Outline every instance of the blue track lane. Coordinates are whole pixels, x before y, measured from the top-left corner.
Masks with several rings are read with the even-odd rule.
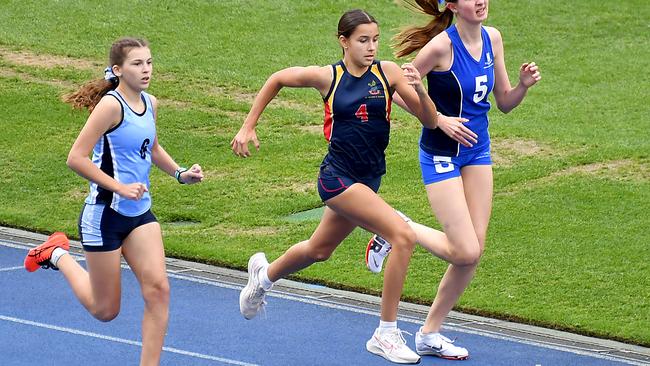
[[[380,365],[393,365],[387,361],[366,351],[365,343],[378,323],[378,314],[347,306],[327,303],[297,295],[273,293],[268,298],[266,313],[250,321],[244,320],[239,313],[238,302],[239,286],[220,283],[195,277],[170,274],[172,292],[169,325],[161,365],[168,365]],[[60,272],[48,270],[27,273],[21,266],[27,250],[0,245],[0,365],[136,365],[139,359],[140,326],[143,306],[135,276],[127,269],[123,269],[121,313],[113,322],[103,323],[94,320],[77,301]],[[544,365],[624,365],[628,363],[529,344],[457,331],[444,332],[470,350],[471,359],[457,363],[426,356],[422,360],[422,365]],[[414,334],[418,328],[417,320],[403,321],[398,324],[402,329]],[[407,343],[414,348],[414,337],[407,336]]]

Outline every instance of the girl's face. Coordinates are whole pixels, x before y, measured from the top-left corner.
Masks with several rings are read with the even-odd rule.
[[[345,55],[354,63],[358,65],[367,67],[371,65],[375,58],[378,49],[379,31],[378,25],[375,23],[359,24],[349,38],[342,36],[339,38],[341,45],[344,49]]]
[[[139,47],[130,49],[124,62],[121,66],[115,65],[113,67],[113,71],[120,79],[120,84],[124,83],[130,88],[137,91],[141,91],[147,89],[151,79],[153,66],[152,61],[151,52],[148,47]]]
[[[455,3],[448,3],[447,5],[453,12],[454,10],[456,16],[465,20],[472,23],[480,23],[486,20],[488,15],[488,6],[489,0],[459,0]]]

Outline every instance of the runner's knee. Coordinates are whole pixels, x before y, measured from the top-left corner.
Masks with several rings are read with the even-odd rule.
[[[312,259],[316,262],[320,262],[325,261],[330,258],[333,252],[334,251],[328,248],[316,248],[312,250],[311,250],[309,254]]]
[[[156,280],[152,281],[144,285],[142,289],[142,295],[146,303],[150,305],[155,304],[168,304],[170,296],[170,288],[169,283],[166,277]]]
[[[451,264],[461,266],[465,266],[477,264],[479,262],[482,252],[482,251],[478,243],[468,245],[462,245],[456,246],[452,248],[450,254],[451,260]]]
[[[119,302],[116,304],[107,304],[99,307],[92,312],[92,316],[98,320],[102,322],[109,322],[116,318],[120,311],[120,306]]]
[[[393,250],[405,250],[411,252],[414,250],[416,243],[417,238],[415,233],[406,223],[398,228],[390,235],[386,239],[391,243]]]

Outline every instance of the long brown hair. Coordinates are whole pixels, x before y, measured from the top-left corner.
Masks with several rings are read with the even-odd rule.
[[[63,101],[78,109],[82,109],[86,108],[91,112],[107,92],[116,88],[119,83],[119,79],[116,77],[108,79],[105,78],[93,80],[88,82],[82,86],[75,92],[63,96]],[[130,50],[134,48],[144,47],[148,47],[148,41],[141,39],[126,37],[113,42],[109,54],[109,69],[114,65],[122,66]]]
[[[395,56],[399,58],[406,56],[421,49],[434,37],[443,31],[451,25],[453,20],[453,13],[446,5],[441,12],[439,8],[439,2],[436,0],[403,0],[404,3],[415,11],[430,15],[433,17],[428,24],[421,26],[411,26],[404,29],[399,33],[393,37],[393,47],[395,51]],[[458,0],[448,0],[447,3],[454,3]]]

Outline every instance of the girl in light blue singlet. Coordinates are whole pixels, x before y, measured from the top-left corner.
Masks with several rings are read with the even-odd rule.
[[[68,238],[62,233],[55,233],[46,242],[31,250],[25,260],[27,271],[33,271],[41,267],[61,270],[79,301],[98,320],[109,321],[117,316],[120,308],[121,257],[123,256],[139,280],[144,300],[143,334],[140,364],[159,364],[167,324],[169,301],[169,285],[165,268],[165,259],[160,226],[150,209],[151,205],[149,173],[152,163],[182,184],[199,183],[203,177],[201,167],[196,164],[189,169],[181,168],[158,143],[155,124],[157,105],[156,99],[143,91],[149,86],[153,70],[151,52],[145,40],[124,37],[112,45],[104,79],[90,82],[64,99],[77,108],[87,108],[91,113],[68,155],[67,163],[70,168],[90,181],[90,192],[86,199],[79,220],[79,235],[85,252],[87,272],[68,253]],[[132,360],[131,364],[137,364],[139,360]],[[87,158],[92,151],[92,159]]]

